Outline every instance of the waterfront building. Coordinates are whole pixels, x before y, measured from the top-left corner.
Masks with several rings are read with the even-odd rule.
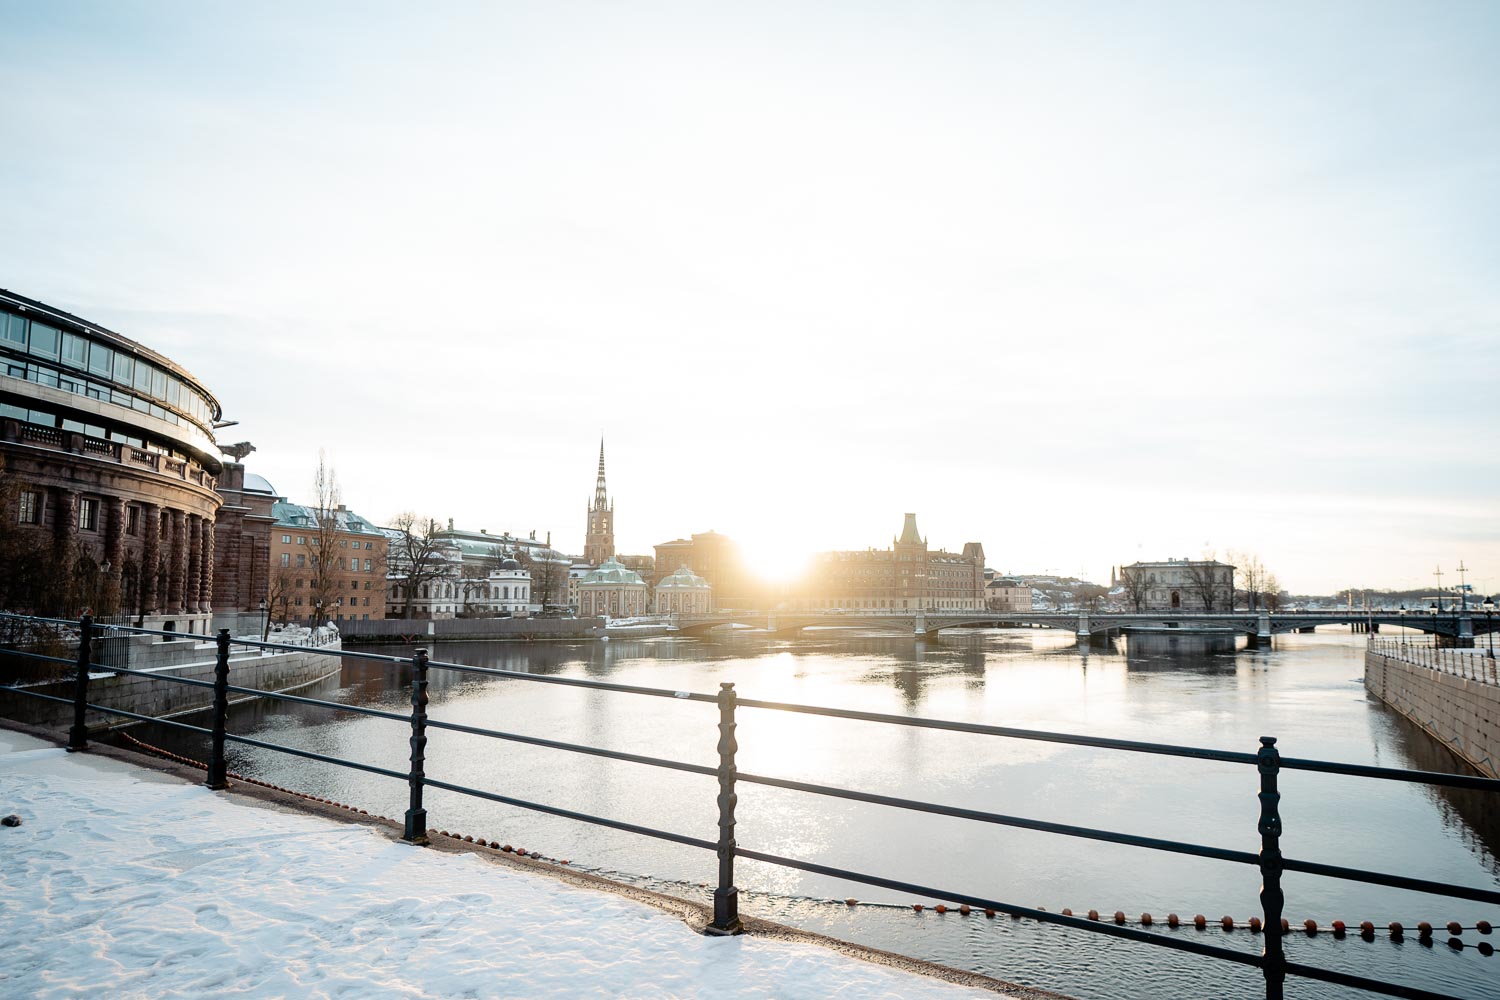
[[[656,581],[656,561],[653,555],[639,555],[619,554],[614,557],[623,565],[639,575],[648,588],[654,588]]]
[[[1011,577],[994,576],[985,586],[985,606],[991,610],[1007,612],[1030,612],[1033,608],[1032,587],[1024,581]]]
[[[590,570],[579,579],[576,586],[578,597],[578,612],[581,616],[634,617],[649,613],[648,588],[638,575],[613,558],[607,558],[603,564]]]
[[[730,537],[711,531],[693,534],[689,539],[678,538],[655,546],[655,564],[660,567],[684,566],[705,579],[712,587],[717,607],[742,610],[763,607],[767,602],[764,590],[747,568],[738,545]]]
[[[819,554],[788,605],[800,610],[882,610],[886,611],[947,610],[979,610],[986,607],[983,548],[979,542],[966,543],[960,553],[931,549],[918,531],[915,514],[907,512],[901,534],[892,541],[891,548],[827,552]]]
[[[273,505],[269,547],[270,571],[268,610],[280,620],[294,621],[306,617],[320,625],[325,621],[385,619],[388,593],[387,571],[389,540],[384,530],[340,504],[329,512],[279,499]]]
[[[1194,561],[1184,558],[1153,562],[1139,562],[1119,567],[1127,605],[1130,610],[1151,611],[1179,609],[1197,611],[1227,611],[1233,609],[1234,580],[1234,566],[1211,559]]]
[[[47,572],[46,585],[28,586],[8,571],[2,599],[13,608],[75,614],[87,605],[97,613],[128,612],[176,630],[208,631],[214,600],[216,518],[223,501],[214,486],[224,466],[213,433],[222,408],[203,383],[175,361],[119,333],[24,296],[0,289],[0,504],[17,545],[36,551]]]
[[[678,570],[662,579],[655,587],[655,609],[658,614],[704,614],[713,609],[712,587],[706,579],[694,573],[683,565]]]
[[[225,461],[215,487],[222,500],[214,525],[213,605],[215,612],[259,612],[270,600],[270,548],[271,530],[276,520],[273,508],[279,497],[272,485],[261,476],[247,472],[239,461]],[[225,453],[241,458],[254,448],[247,442],[225,447]]]
[[[614,516],[614,504],[608,497],[606,484],[604,444],[601,440],[594,498],[588,506],[584,561],[592,566],[601,566],[615,555]]]

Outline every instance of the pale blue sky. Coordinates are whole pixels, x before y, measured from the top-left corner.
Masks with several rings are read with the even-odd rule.
[[[981,540],[999,570],[1108,573],[1110,564],[1215,550],[1252,549],[1295,591],[1422,583],[1464,558],[1476,583],[1500,591],[1500,365],[1500,6],[1488,3],[1118,4],[394,5],[1,4],[0,285],[74,311],[160,349],[201,375],[258,450],[249,463],[293,498],[306,496],[319,446],[333,457],[352,507],[379,519],[405,508],[493,530],[551,530],[562,547],[579,551],[599,433],[607,435],[622,550],[714,527],[775,562],[800,549],[885,545],[911,509],[935,546]]]

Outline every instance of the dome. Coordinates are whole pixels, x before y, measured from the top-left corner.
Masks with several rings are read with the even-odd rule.
[[[512,558],[507,558],[502,561],[500,567],[503,570],[517,570],[521,568],[518,561]]]
[[[710,589],[709,583],[703,578],[694,574],[687,566],[681,566],[679,569],[659,582],[658,589],[682,589],[703,590]]]
[[[645,586],[640,576],[611,557],[602,564],[584,575],[579,581],[579,586],[596,585],[632,585]]]
[[[258,493],[273,496],[279,496],[272,485],[264,477],[254,473],[245,473],[244,478],[244,484],[243,491],[249,493]]]

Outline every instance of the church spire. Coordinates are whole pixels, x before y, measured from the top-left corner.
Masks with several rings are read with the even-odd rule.
[[[607,505],[607,495],[605,465],[604,442],[601,436],[600,451],[594,501],[593,509],[603,510]]]

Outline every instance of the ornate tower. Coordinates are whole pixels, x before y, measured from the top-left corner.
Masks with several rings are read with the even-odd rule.
[[[615,555],[615,543],[613,526],[614,508],[607,495],[605,470],[604,447],[602,438],[594,497],[588,508],[584,560],[596,567]]]

